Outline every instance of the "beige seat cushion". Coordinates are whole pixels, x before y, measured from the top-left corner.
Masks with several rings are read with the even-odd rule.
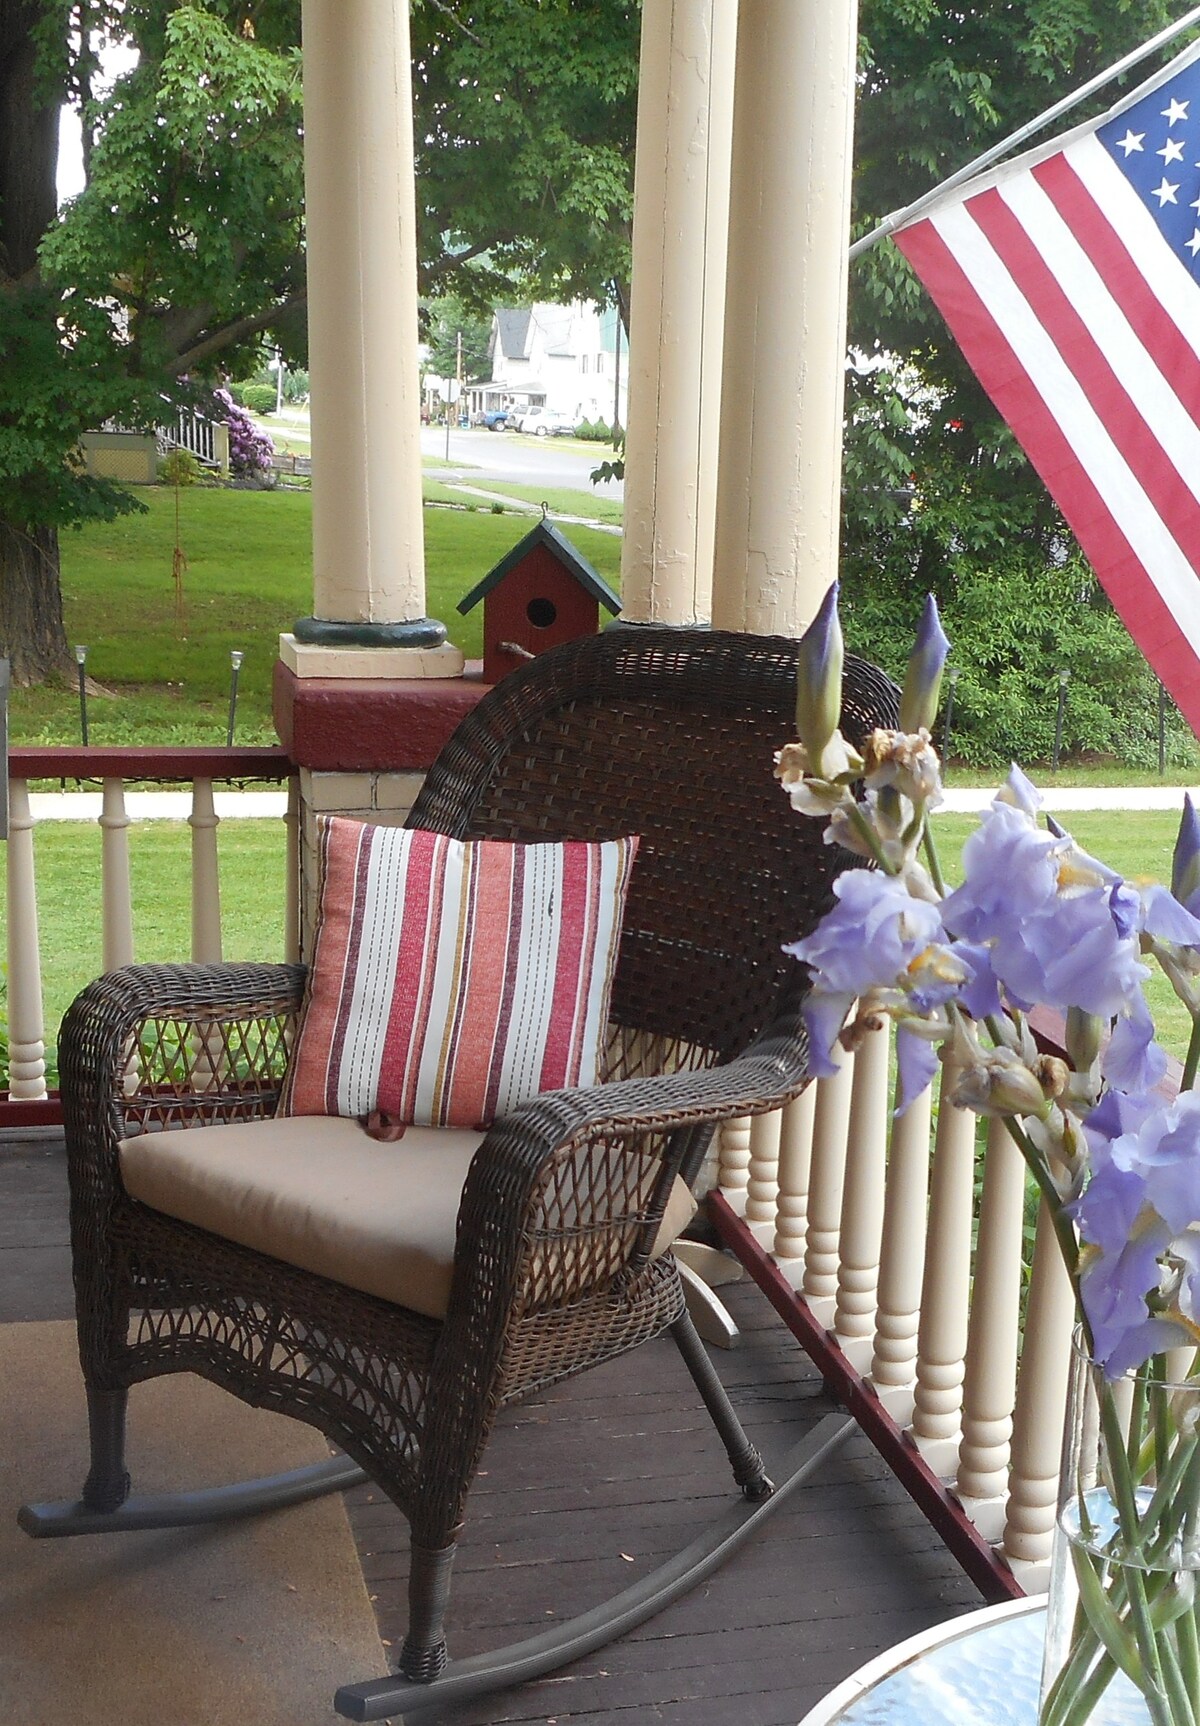
[[[129,1138],[120,1145],[121,1176],[129,1194],[150,1207],[282,1261],[437,1319],[445,1315],[450,1291],[458,1207],[469,1164],[484,1135],[475,1131],[410,1126],[401,1141],[386,1144],[370,1138],[356,1120],[334,1117],[291,1117],[214,1127],[171,1130]],[[690,1191],[677,1179],[655,1245],[655,1257],[666,1250],[696,1209]]]

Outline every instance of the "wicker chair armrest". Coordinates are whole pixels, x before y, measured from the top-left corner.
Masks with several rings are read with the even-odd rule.
[[[100,976],[77,997],[64,1018],[59,1042],[61,1085],[67,1140],[71,1158],[109,1163],[121,1138],[150,1124],[199,1125],[254,1118],[273,1111],[303,993],[306,970],[299,965],[209,964],[129,966]]]
[[[769,1112],[798,1095],[808,1080],[807,1040],[798,1016],[789,1014],[739,1057],[719,1066],[543,1094],[493,1126],[471,1163],[459,1214],[453,1301],[515,1301],[532,1261],[557,1239],[611,1236],[605,1248],[590,1253],[594,1274],[582,1279],[593,1284],[647,1258],[676,1174],[696,1139],[725,1119]],[[622,1172],[622,1158],[642,1159],[641,1171]],[[621,1187],[613,1220],[614,1185]],[[561,1295],[581,1292],[578,1284]]]

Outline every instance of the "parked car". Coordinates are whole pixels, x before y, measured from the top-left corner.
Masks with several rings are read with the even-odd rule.
[[[501,432],[505,430],[513,410],[507,407],[485,410],[476,417],[476,423],[483,426],[492,431]]]
[[[517,431],[541,436],[572,435],[575,429],[576,418],[562,410],[545,407],[535,407],[527,410],[517,418]]]

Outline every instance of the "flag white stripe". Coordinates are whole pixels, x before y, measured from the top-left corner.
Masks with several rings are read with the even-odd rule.
[[[1170,322],[1200,360],[1200,289],[1181,260],[1164,244],[1152,215],[1104,146],[1093,135],[1074,142],[1063,154],[1125,244],[1149,289]]]
[[[1194,497],[1200,472],[1200,429],[1130,324],[1128,317],[1047,193],[1032,177],[1026,176],[1001,189],[1002,197],[1061,286],[1082,324],[1091,334],[1136,410],[1140,413],[1176,471]]]
[[[959,208],[930,217],[932,224],[953,254],[1033,387],[1052,415],[1081,466],[1097,488],[1109,512],[1178,623],[1194,652],[1200,642],[1200,622],[1195,571],[1161,518],[995,249],[965,209]]]

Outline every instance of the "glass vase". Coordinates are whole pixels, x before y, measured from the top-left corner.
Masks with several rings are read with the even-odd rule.
[[[1120,1380],[1109,1382],[1075,1340],[1047,1617],[1038,1726],[1200,1726],[1200,1384],[1192,1350],[1157,1357]]]

